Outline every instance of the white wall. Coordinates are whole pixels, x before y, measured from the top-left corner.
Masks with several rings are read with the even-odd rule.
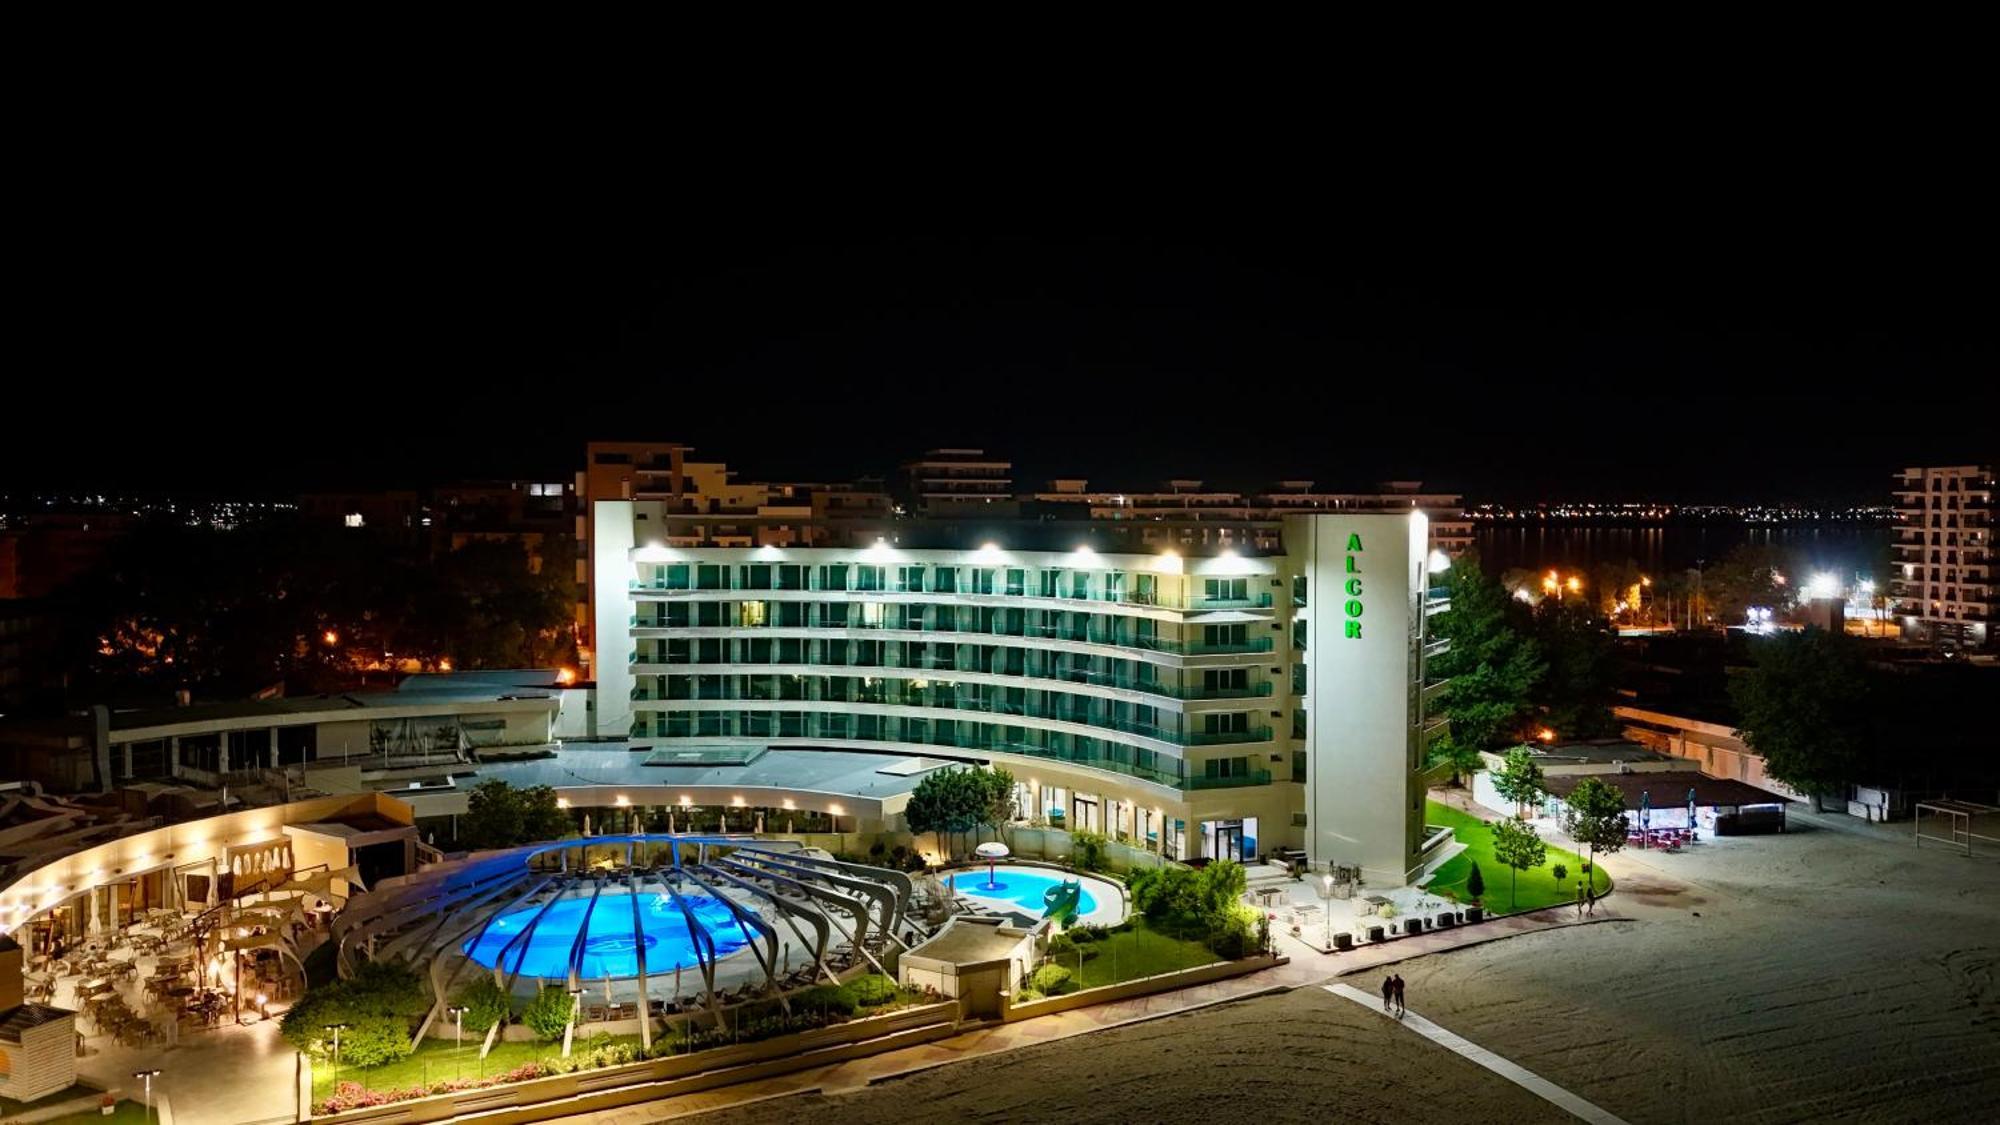
[[[1405,884],[1420,865],[1423,789],[1415,780],[1419,754],[1414,735],[1416,713],[1416,640],[1420,635],[1428,536],[1426,517],[1413,514],[1341,514],[1286,517],[1286,547],[1306,578],[1307,661],[1307,852],[1314,864],[1360,865],[1368,879],[1396,885]]]
[[[629,733],[632,717],[630,697],[634,681],[629,662],[635,649],[630,624],[634,603],[629,586],[634,574],[631,556],[634,540],[633,502],[622,500],[595,502],[594,578],[596,717],[595,734],[601,737],[623,737]]]

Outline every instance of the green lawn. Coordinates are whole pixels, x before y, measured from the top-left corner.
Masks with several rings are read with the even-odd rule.
[[[375,1068],[359,1069],[343,1065],[340,1069],[341,1081],[358,1081],[371,1090],[390,1090],[460,1077],[471,1078],[496,1075],[537,1059],[560,1056],[562,1043],[498,1042],[482,1063],[477,1052],[483,1037],[467,1033],[462,1055],[450,1040],[427,1039],[408,1058]],[[333,1093],[333,1067],[330,1061],[315,1061],[313,1068],[313,1096],[315,1103]],[[636,1035],[612,1037],[612,1043],[639,1043]],[[582,1049],[584,1040],[578,1039],[577,1046]]]
[[[1450,891],[1461,903],[1470,900],[1464,885],[1475,862],[1479,865],[1485,886],[1482,904],[1490,913],[1503,914],[1574,902],[1581,877],[1582,861],[1574,853],[1550,844],[1544,866],[1518,872],[1518,901],[1513,890],[1516,873],[1502,864],[1492,851],[1491,831],[1481,819],[1432,800],[1427,804],[1426,823],[1453,828],[1456,839],[1468,847],[1441,867],[1427,887],[1435,893]],[[1612,882],[1600,866],[1593,873],[1594,887],[1600,895],[1609,890]],[[1551,868],[1558,863],[1567,866],[1567,880],[1558,886]]]
[[[121,1100],[116,1105],[112,1114],[107,1117],[95,1109],[82,1113],[70,1114],[48,1120],[47,1125],[82,1125],[86,1122],[115,1125],[144,1125],[148,1122],[157,1122],[157,1116],[150,1113],[140,1100]],[[46,1104],[52,1101],[60,1101],[93,1091],[78,1085],[32,1104],[17,1102],[0,1096],[0,1118],[9,1118],[33,1108],[35,1104]]]
[[[1144,916],[1134,916],[1134,928],[1126,933],[1110,935],[1106,940],[1081,947],[1096,950],[1098,956],[1084,961],[1078,987],[1089,988],[1214,963],[1222,960],[1201,942],[1176,938],[1150,930]],[[1056,957],[1056,962],[1075,971],[1075,953]]]

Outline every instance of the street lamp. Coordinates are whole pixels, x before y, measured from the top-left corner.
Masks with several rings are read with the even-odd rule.
[[[448,1008],[448,1012],[453,1016],[455,1023],[456,1041],[454,1078],[460,1077],[462,1072],[463,1025],[462,1020],[468,1008],[464,1005],[455,1005]]]
[[[340,1055],[340,1031],[350,1025],[342,1023],[325,1025],[324,1030],[332,1033],[333,1039],[333,1087],[338,1090],[338,1071]]]
[[[145,1119],[150,1120],[152,1116],[151,1090],[153,1079],[161,1074],[160,1069],[150,1069],[132,1073],[134,1078],[142,1080],[144,1088],[144,1111]]]
[[[1331,948],[1331,909],[1333,877],[1331,873],[1322,875],[1325,906],[1325,945]]]

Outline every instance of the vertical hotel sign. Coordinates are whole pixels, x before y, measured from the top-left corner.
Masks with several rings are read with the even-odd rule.
[[[1346,597],[1343,609],[1345,615],[1344,626],[1344,638],[1352,640],[1361,639],[1364,604],[1362,598],[1364,587],[1360,576],[1358,555],[1364,550],[1361,535],[1357,532],[1350,532],[1347,539],[1344,571],[1345,575],[1344,590]]]

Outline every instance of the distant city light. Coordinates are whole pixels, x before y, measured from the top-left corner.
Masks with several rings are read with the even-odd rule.
[[[338,644],[340,639],[339,635],[336,631],[329,629],[322,633],[322,642],[330,647]]]
[[[576,683],[577,673],[573,668],[563,667],[557,671],[556,681],[560,685],[566,686]]]

